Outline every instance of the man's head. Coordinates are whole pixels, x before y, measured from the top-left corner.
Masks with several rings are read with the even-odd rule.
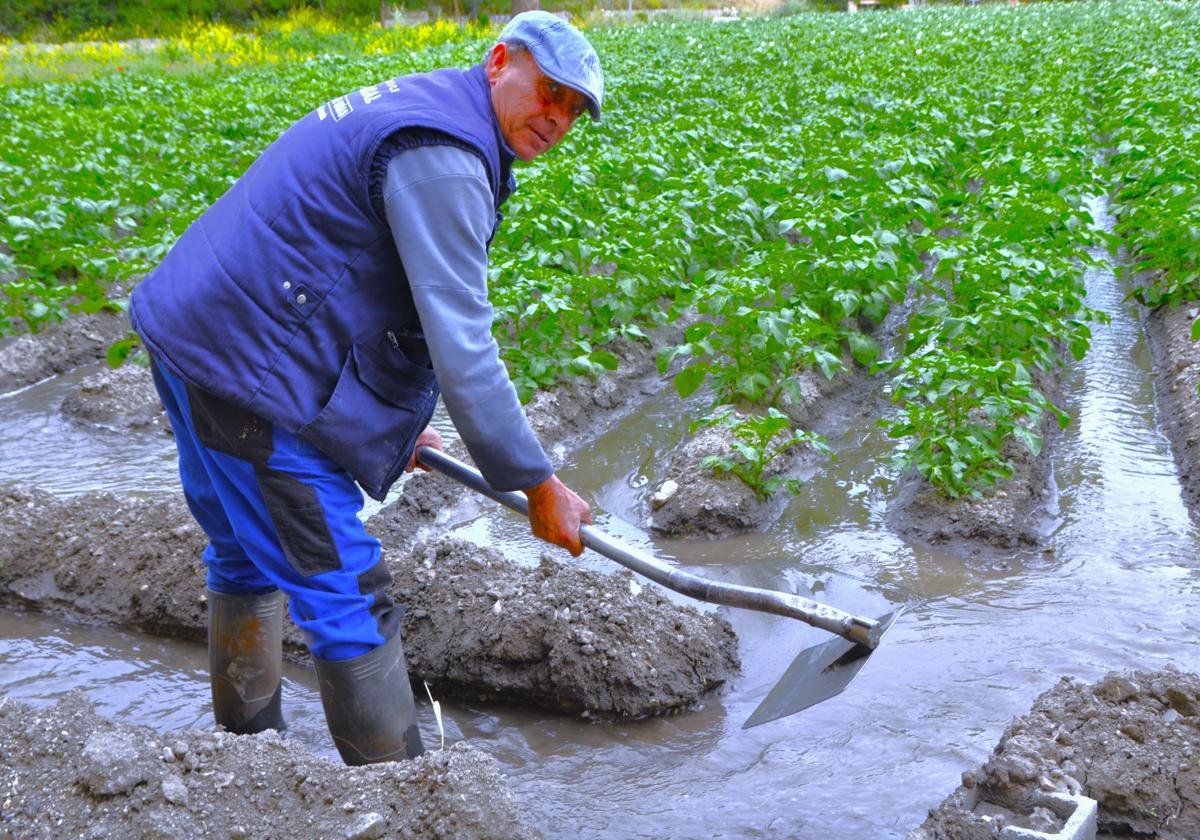
[[[502,31],[498,42],[489,53],[485,67],[492,92],[492,103],[504,139],[520,159],[529,161],[556,145],[586,109],[598,121],[603,97],[603,80],[597,55],[585,38],[567,23],[548,13],[534,11],[515,16]]]

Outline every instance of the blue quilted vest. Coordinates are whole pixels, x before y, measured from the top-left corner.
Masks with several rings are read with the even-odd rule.
[[[134,328],[158,359],[181,378],[301,436],[346,469],[372,498],[382,500],[407,463],[417,436],[432,415],[438,392],[420,324],[386,218],[371,196],[372,165],[382,142],[439,131],[478,154],[487,170],[497,211],[512,189],[483,67],[448,69],[394,79],[347,94],[316,109],[283,133],[221,198],[187,229],[160,265],[135,288],[130,306]]]

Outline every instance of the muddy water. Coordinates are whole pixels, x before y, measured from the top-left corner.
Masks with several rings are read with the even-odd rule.
[[[827,637],[796,622],[745,612],[729,614],[741,641],[745,672],[698,712],[623,725],[566,720],[516,708],[449,706],[447,738],[470,738],[501,761],[520,799],[549,837],[902,837],[991,750],[1006,723],[1063,674],[1092,679],[1112,669],[1167,665],[1200,671],[1200,539],[1184,508],[1167,444],[1157,429],[1146,353],[1134,310],[1124,303],[1110,271],[1088,276],[1089,302],[1111,314],[1112,326],[1096,327],[1092,353],[1063,379],[1064,395],[1073,423],[1056,444],[1057,520],[1046,548],[981,559],[961,544],[931,552],[906,546],[883,524],[889,487],[875,463],[886,442],[869,426],[851,428],[834,443],[840,458],[812,479],[770,533],[708,544],[652,540],[639,529],[643,497],[655,487],[657,459],[677,439],[680,405],[666,395],[646,406],[569,464],[564,477],[595,501],[598,524],[691,570],[714,578],[803,592],[869,616],[888,612],[911,591],[931,600],[903,617],[847,693],[798,715],[744,732],[740,725],[799,650]],[[208,724],[204,651],[199,647],[0,612],[0,691],[44,703],[72,687],[83,687],[110,714],[168,729]],[[132,441],[94,467],[52,433],[12,451],[13,403],[3,404],[4,482],[43,471],[57,493],[111,486],[156,490],[173,482],[161,441]],[[288,668],[283,699],[292,722],[290,734],[332,760],[310,671]],[[532,560],[540,550],[515,517],[497,510],[461,527],[458,534]],[[30,431],[47,422],[52,396],[22,421]],[[437,731],[427,705],[422,710],[424,731]]]

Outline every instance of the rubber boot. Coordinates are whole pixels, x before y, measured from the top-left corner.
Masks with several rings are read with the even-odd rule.
[[[208,589],[207,594],[209,612],[208,639],[213,708],[216,722],[227,730],[239,734],[253,734],[269,729],[284,730],[281,708],[282,624],[285,601],[282,593],[278,591],[263,595],[228,595]]]
[[[346,764],[353,766],[413,758],[425,752],[416,723],[416,710],[399,633],[390,641],[359,657],[341,661],[313,659],[328,726],[338,751]]]

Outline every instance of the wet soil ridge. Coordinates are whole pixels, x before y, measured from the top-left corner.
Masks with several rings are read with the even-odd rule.
[[[119,431],[160,428],[169,433],[170,427],[153,382],[148,365],[129,362],[118,369],[103,367],[81,380],[77,390],[65,397],[60,410],[62,414],[78,423]]]
[[[1200,517],[1200,397],[1197,390],[1200,385],[1200,345],[1190,339],[1192,324],[1200,314],[1200,302],[1193,302],[1180,307],[1161,307],[1148,311],[1142,308],[1144,329],[1151,354],[1156,398],[1163,421],[1164,431],[1170,441],[1186,504],[1194,519]]]
[[[665,536],[718,538],[764,530],[779,518],[788,501],[788,494],[781,490],[763,503],[751,488],[731,473],[719,473],[701,465],[710,456],[732,457],[733,434],[724,426],[714,426],[701,429],[667,455],[665,472],[646,501],[646,526]],[[842,360],[847,370],[830,380],[814,371],[804,371],[794,379],[805,401],[785,404],[782,410],[793,422],[830,439],[846,430],[848,421],[875,403],[875,384],[862,367],[848,357]],[[817,469],[826,457],[803,445],[786,451],[767,464],[763,478],[797,475],[803,471]]]
[[[150,500],[96,493],[63,500],[32,488],[0,487],[0,601],[144,630],[155,634],[197,640],[206,639],[206,606],[203,599],[205,577],[201,554],[208,541],[191,516],[181,496]]]
[[[410,671],[443,694],[462,697],[530,702],[582,716],[637,717],[681,710],[693,705],[739,669],[736,638],[727,620],[670,602],[654,585],[637,581],[631,573],[603,574],[574,567],[544,555],[538,568],[521,567],[495,552],[455,538],[419,546],[406,564],[391,563],[398,598],[408,606],[404,619],[404,636]]]
[[[406,607],[404,636],[412,678],[429,681],[443,695],[510,700],[570,713],[612,717],[635,717],[684,709],[739,669],[735,636],[725,620],[671,603],[649,584],[644,587],[627,574],[612,576],[547,561],[536,569],[523,568],[493,551],[459,540],[445,540],[407,553],[386,545],[396,601]],[[205,641],[207,624],[202,553],[207,541],[179,496],[154,501],[99,493],[63,500],[33,489],[0,488],[0,601],[195,641]],[[307,649],[300,631],[290,622],[285,623],[285,647],[290,657],[307,662]]]
[[[450,838],[527,838],[539,836],[524,822],[495,760],[462,742],[411,761],[353,768],[313,757],[305,748],[272,732],[254,736],[237,736],[222,732],[186,731],[160,736],[148,728],[120,723],[96,715],[82,692],[75,692],[51,709],[36,709],[10,699],[0,700],[0,837],[61,838],[162,837],[276,838],[317,837],[350,840],[389,837]]]
[[[1011,437],[1004,441],[1000,456],[1011,465],[1012,475],[976,498],[965,496],[950,499],[914,470],[901,476],[889,501],[886,517],[888,526],[910,544],[932,546],[950,543],[966,543],[976,555],[1040,544],[1053,526],[1052,510],[1058,493],[1053,480],[1052,448],[1061,433],[1057,421],[1050,411],[1042,414],[1037,430],[1043,441],[1042,451],[1036,456],[1023,444]],[[1034,386],[1050,401],[1062,405],[1060,372],[1033,369]],[[906,291],[905,312],[917,312],[929,299],[929,292],[918,292],[916,283]],[[924,266],[922,277],[925,283],[932,282],[940,262],[936,254],[926,251],[918,255]],[[934,233],[943,240],[964,234],[958,227],[942,227]],[[967,187],[968,192],[977,194],[984,184],[981,180],[972,180]],[[903,353],[902,347],[892,347],[893,354]]]
[[[1040,544],[1053,525],[1052,512],[1057,493],[1053,478],[1052,443],[1061,434],[1056,420],[1050,412],[1044,412],[1038,430],[1045,445],[1036,457],[1024,444],[1011,437],[1005,440],[1001,455],[1012,465],[1013,475],[976,498],[966,497],[950,499],[914,472],[902,477],[888,507],[887,518],[889,527],[909,543],[923,545],[966,543],[976,555]],[[1042,391],[1053,400],[1055,384]]]
[[[963,774],[963,784],[910,836],[910,840],[959,840],[990,837],[978,813],[964,807],[974,798],[1023,813],[1047,790],[1082,794],[1098,801],[1100,836],[1156,838],[1160,840],[1194,840],[1200,836],[1200,677],[1169,668],[1163,671],[1111,673],[1093,686],[1065,678],[1037,699],[1030,713],[1013,721],[990,758],[980,769]]]
[[[46,378],[104,358],[109,346],[123,337],[129,330],[128,316],[104,312],[93,315],[76,316],[50,326],[40,333],[22,335],[0,343],[0,393],[32,384]]]

